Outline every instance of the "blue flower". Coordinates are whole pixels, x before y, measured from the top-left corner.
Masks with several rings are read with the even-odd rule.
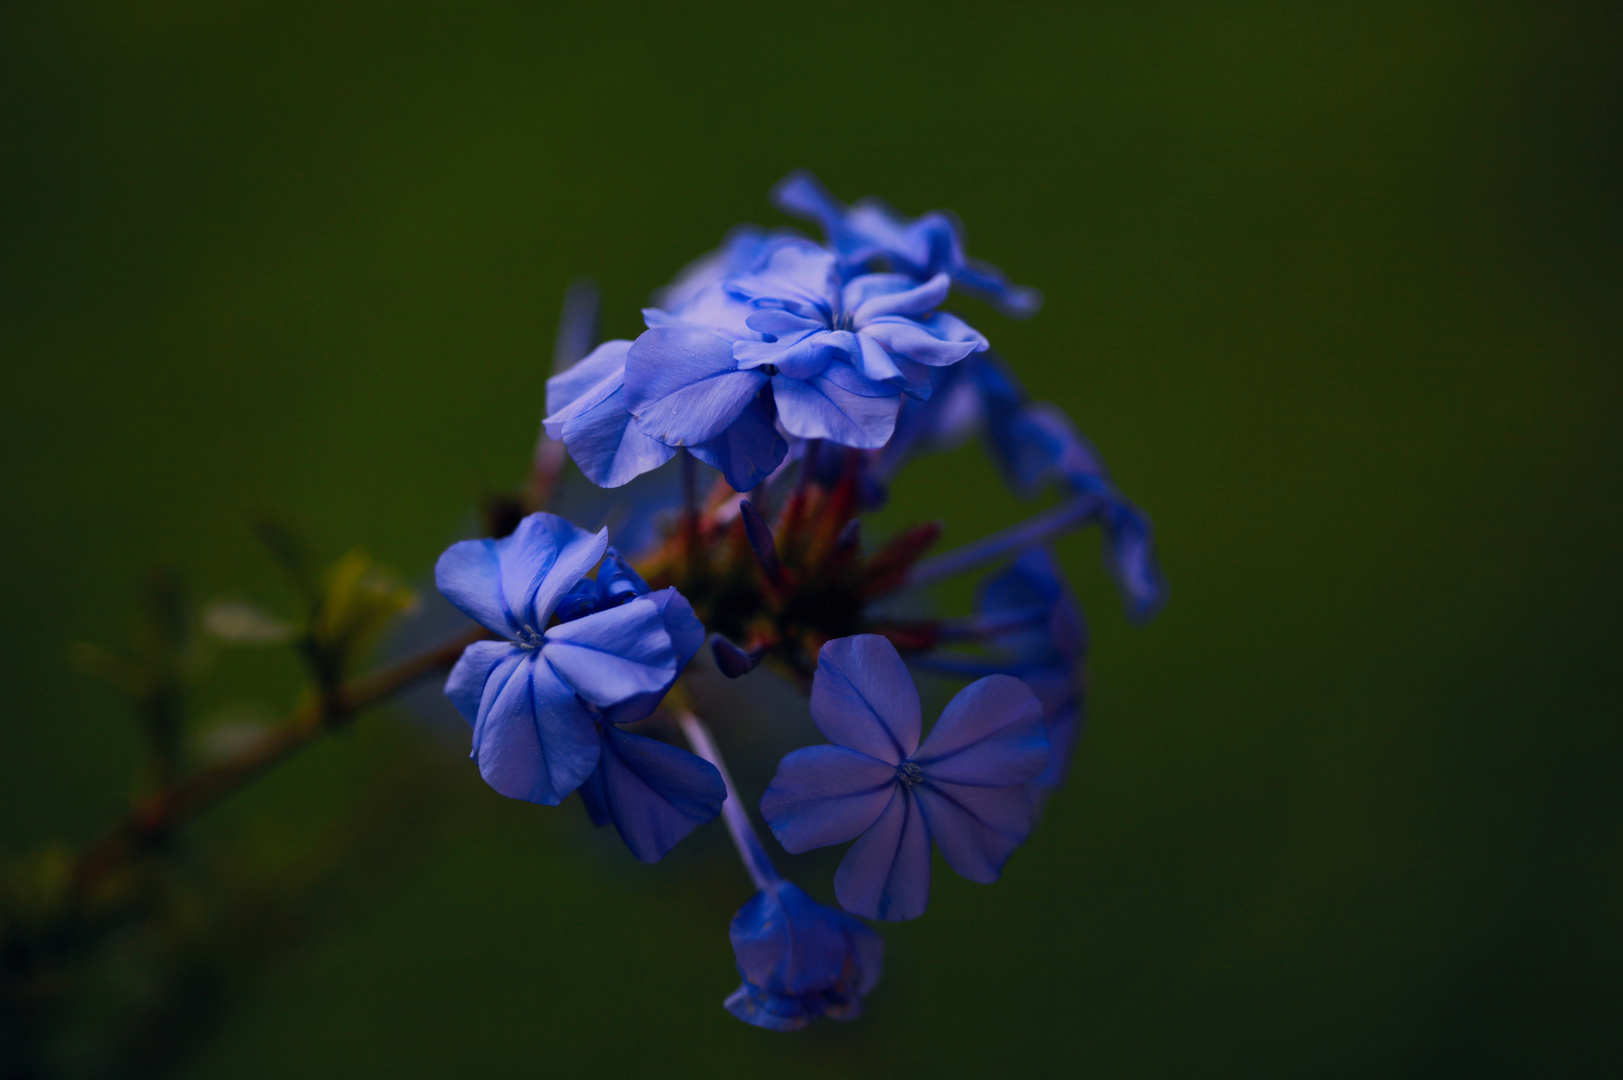
[[[616,488],[670,460],[678,450],[643,434],[625,406],[624,375],[626,356],[632,343],[627,340],[613,340],[603,343],[573,366],[548,379],[544,427],[548,436],[563,443],[586,478],[601,487]]]
[[[672,588],[644,595],[622,589],[623,574],[617,558],[610,562],[608,582],[593,583],[599,599],[582,605],[580,583],[606,552],[607,530],[593,535],[552,514],[535,513],[505,539],[464,541],[453,545],[439,558],[434,575],[439,589],[456,607],[504,640],[471,644],[448,677],[445,693],[473,727],[473,755],[487,784],[509,797],[555,806],[599,768],[601,726],[634,721],[651,713],[704,640],[704,632],[687,601]]]
[[[1080,669],[1087,650],[1088,632],[1083,614],[1051,553],[1042,547],[1027,550],[1006,569],[982,582],[976,602],[981,619],[991,625],[986,641],[994,657],[1003,662],[1005,671],[1025,681],[1042,704],[1051,753],[1045,769],[1029,783],[1039,804],[1062,785],[1080,735],[1084,703]]]
[[[859,635],[828,642],[821,651],[811,697],[812,719],[833,744],[800,749],[784,757],[760,804],[763,815],[784,848],[794,853],[855,839],[836,873],[836,896],[849,912],[871,918],[902,920],[920,916],[928,903],[932,838],[953,870],[977,883],[997,880],[1004,862],[1030,831],[1034,806],[1026,784],[1043,770],[1049,756],[1041,704],[1021,680],[1000,674],[980,679],[955,696],[920,747],[920,703],[916,687],[894,646],[878,635]]]
[[[725,1002],[726,1008],[740,1019],[757,1026],[780,1031],[798,1030],[819,1016],[845,1020],[860,1014],[862,999],[877,983],[882,966],[883,944],[877,935],[857,920],[817,902],[792,883],[780,879],[769,883],[738,911],[728,928],[743,983]]]
[[[1123,599],[1127,615],[1135,621],[1145,621],[1157,614],[1166,601],[1167,587],[1156,557],[1152,525],[1144,512],[1124,497],[1113,482],[1101,456],[1061,408],[1045,403],[1024,403],[1012,409],[997,401],[988,406],[987,438],[1001,467],[1016,490],[1031,494],[1054,482],[1076,495],[1098,499],[1097,517],[1104,531],[1103,559]],[[986,364],[982,382],[1005,381],[1009,376]]]
[[[749,491],[781,464],[788,449],[782,434],[864,448],[880,448],[890,439],[904,395],[928,396],[931,369],[952,365],[987,346],[983,337],[954,316],[935,310],[949,289],[945,274],[921,283],[900,274],[867,274],[845,281],[833,253],[802,238],[743,233],[667,292],[678,301],[670,308],[644,311],[649,329],[634,342],[608,341],[574,367],[548,380],[546,432],[564,443],[587,477],[603,486],[617,486],[664,463],[682,448],[723,473],[734,490]]]
[[[772,402],[759,420],[776,420],[794,437],[827,439],[848,446],[879,448],[890,438],[903,392],[928,394],[928,368],[949,365],[987,347],[984,338],[955,317],[933,310],[945,298],[949,281],[942,275],[922,284],[896,274],[870,274],[842,282],[836,256],[810,241],[779,237],[755,254],[755,267],[711,285],[677,309],[644,312],[649,328],[629,349],[625,370],[626,404],[644,433],[671,446],[696,446],[717,438],[741,422],[757,424],[747,411],[753,403]]]
[[[733,275],[755,270],[776,242],[795,235],[787,231],[767,232],[752,225],[742,225],[732,230],[724,239],[720,247],[699,257],[680,270],[671,283],[658,291],[654,298],[654,307],[668,311],[683,309],[708,289]]]
[[[749,328],[765,336],[765,341],[739,340],[733,348],[742,368],[769,365],[792,379],[814,378],[835,361],[843,361],[872,381],[906,387],[925,397],[929,392],[928,367],[945,367],[988,347],[984,337],[953,315],[934,311],[946,297],[951,283],[944,273],[920,282],[904,274],[876,273],[844,278],[835,254],[807,241],[790,239],[775,244],[757,272],[733,275],[724,282],[726,293],[754,309],[744,320]]]
[[[722,473],[734,490],[749,491],[781,464],[788,445],[776,429],[770,391],[758,393],[760,380],[746,374],[747,386],[729,385],[712,370],[697,391],[673,404],[678,411],[684,406],[704,408],[719,394],[731,411],[717,424],[712,416],[696,416],[686,430],[708,423],[705,439],[689,443],[663,441],[646,433],[642,422],[632,413],[627,385],[627,362],[634,345],[629,340],[608,341],[572,368],[548,380],[546,434],[562,442],[585,476],[600,487],[618,487],[670,460],[681,448]],[[719,342],[721,351],[728,354],[725,369],[733,370],[728,343],[698,330],[701,347]],[[693,373],[691,364],[677,378]],[[701,371],[706,358],[699,357]]]
[[[1167,599],[1167,586],[1156,559],[1153,530],[1147,515],[1120,493],[1101,456],[1059,406],[1033,400],[995,354],[987,353],[936,373],[934,393],[925,401],[908,401],[898,420],[896,436],[878,455],[873,471],[882,482],[889,479],[911,455],[922,450],[949,447],[979,428],[987,451],[1011,488],[1024,497],[1033,497],[1055,484],[1077,497],[1094,499],[1091,516],[1104,530],[1103,559],[1117,585],[1129,618],[1143,622],[1156,615]]]
[[[644,862],[657,862],[693,829],[716,818],[726,797],[725,783],[714,766],[687,751],[655,739],[625,731],[612,722],[598,725],[601,742],[597,768],[578,789],[591,821],[600,827],[612,822],[633,856]]]
[[[829,243],[846,267],[860,268],[881,261],[894,270],[922,279],[945,273],[957,286],[984,298],[1007,314],[1021,318],[1034,314],[1042,304],[1039,291],[1011,283],[996,266],[965,256],[960,225],[951,215],[937,211],[909,221],[876,199],[864,199],[849,207],[834,199],[811,173],[800,169],[782,180],[772,193],[775,204],[784,212],[819,223],[825,231]]]

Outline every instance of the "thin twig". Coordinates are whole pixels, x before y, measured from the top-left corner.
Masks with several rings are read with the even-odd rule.
[[[317,696],[298,709],[284,724],[235,757],[203,769],[142,799],[119,824],[88,846],[79,857],[73,879],[74,897],[85,898],[103,878],[266,770],[364,710],[383,701],[433,672],[450,667],[470,644],[489,635],[482,627],[474,627],[452,640],[364,676],[326,696]]]

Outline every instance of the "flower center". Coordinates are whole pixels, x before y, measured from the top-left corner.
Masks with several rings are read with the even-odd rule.
[[[910,760],[906,760],[896,766],[896,780],[905,786],[913,786],[922,781],[923,777],[922,771],[919,766]]]
[[[533,651],[539,649],[544,641],[544,634],[536,630],[533,626],[526,624],[517,634],[516,643],[520,648]]]

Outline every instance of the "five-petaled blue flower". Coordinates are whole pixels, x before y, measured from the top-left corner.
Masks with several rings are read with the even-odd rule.
[[[832,247],[846,266],[859,267],[882,261],[892,269],[924,279],[945,272],[958,287],[984,298],[1006,314],[1020,318],[1035,314],[1042,302],[1038,290],[1012,284],[996,266],[965,256],[961,226],[952,215],[937,211],[909,221],[876,199],[863,199],[848,208],[830,195],[810,171],[798,170],[782,180],[773,192],[773,201],[783,211],[821,224]]]
[[[743,983],[724,1003],[735,1016],[753,1025],[779,1031],[799,1030],[817,1017],[848,1019],[860,1014],[862,999],[879,980],[884,948],[879,936],[856,919],[817,902],[792,883],[780,879],[769,883],[738,911],[728,928]]]
[[[606,554],[607,529],[593,535],[552,514],[536,513],[525,518],[511,535],[499,540],[470,540],[453,544],[440,558],[434,571],[438,588],[455,606],[503,639],[470,644],[448,677],[446,694],[473,727],[473,750],[483,778],[502,795],[554,806],[598,771],[603,743],[634,736],[600,730],[649,716],[702,643],[705,633],[687,601],[672,587],[651,594],[616,558],[588,589],[582,579]],[[702,760],[685,755],[713,775],[716,771]],[[718,774],[711,793],[721,791]]]
[[[996,880],[1006,859],[1030,832],[1034,804],[1026,783],[1041,773],[1050,755],[1040,702],[1022,681],[1004,674],[991,675],[972,683],[951,700],[921,747],[921,709],[916,686],[892,643],[874,634],[830,640],[821,650],[811,696],[812,719],[833,744],[797,749],[783,759],[761,803],[762,814],[785,849],[794,853],[855,839],[835,875],[836,896],[849,912],[871,918],[903,921],[922,914],[928,903],[932,838],[953,870],[977,883]]]

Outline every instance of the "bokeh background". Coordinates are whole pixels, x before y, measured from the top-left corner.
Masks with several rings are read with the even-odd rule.
[[[1618,547],[1623,21],[1615,4],[1436,2],[973,5],[162,3],[93,6],[63,0],[0,12],[3,405],[0,839],[9,853],[89,838],[128,803],[139,740],[119,696],[69,666],[70,643],[120,637],[151,566],[178,568],[197,597],[288,598],[247,524],[264,507],[287,513],[331,556],[357,543],[416,580],[487,495],[520,481],[534,436],[560,297],[572,277],[602,284],[608,335],[633,335],[646,295],[740,220],[779,225],[766,190],[793,166],[810,166],[843,198],[877,193],[908,213],[949,206],[968,223],[972,251],[1046,291],[1047,307],[1027,324],[966,308],[1038,396],[1066,405],[1157,524],[1173,601],[1153,625],[1129,627],[1085,537],[1059,547],[1094,624],[1092,722],[1070,787],[993,888],[941,875],[927,917],[887,931],[889,965],[866,1018],[786,1037],[744,1027],[719,1009],[735,980],[724,926],[749,889],[714,827],[650,870],[590,832],[574,804],[553,811],[500,800],[451,745],[407,714],[374,714],[241,794],[188,839],[193,851],[297,902],[245,911],[203,950],[224,970],[159,1035],[159,1058],[191,1077],[534,1075],[1590,1076],[1616,1069],[1623,1026]],[[938,516],[961,542],[1024,514],[973,448],[914,466],[879,525]],[[290,659],[222,656],[196,707],[197,724],[287,708],[299,685]]]

